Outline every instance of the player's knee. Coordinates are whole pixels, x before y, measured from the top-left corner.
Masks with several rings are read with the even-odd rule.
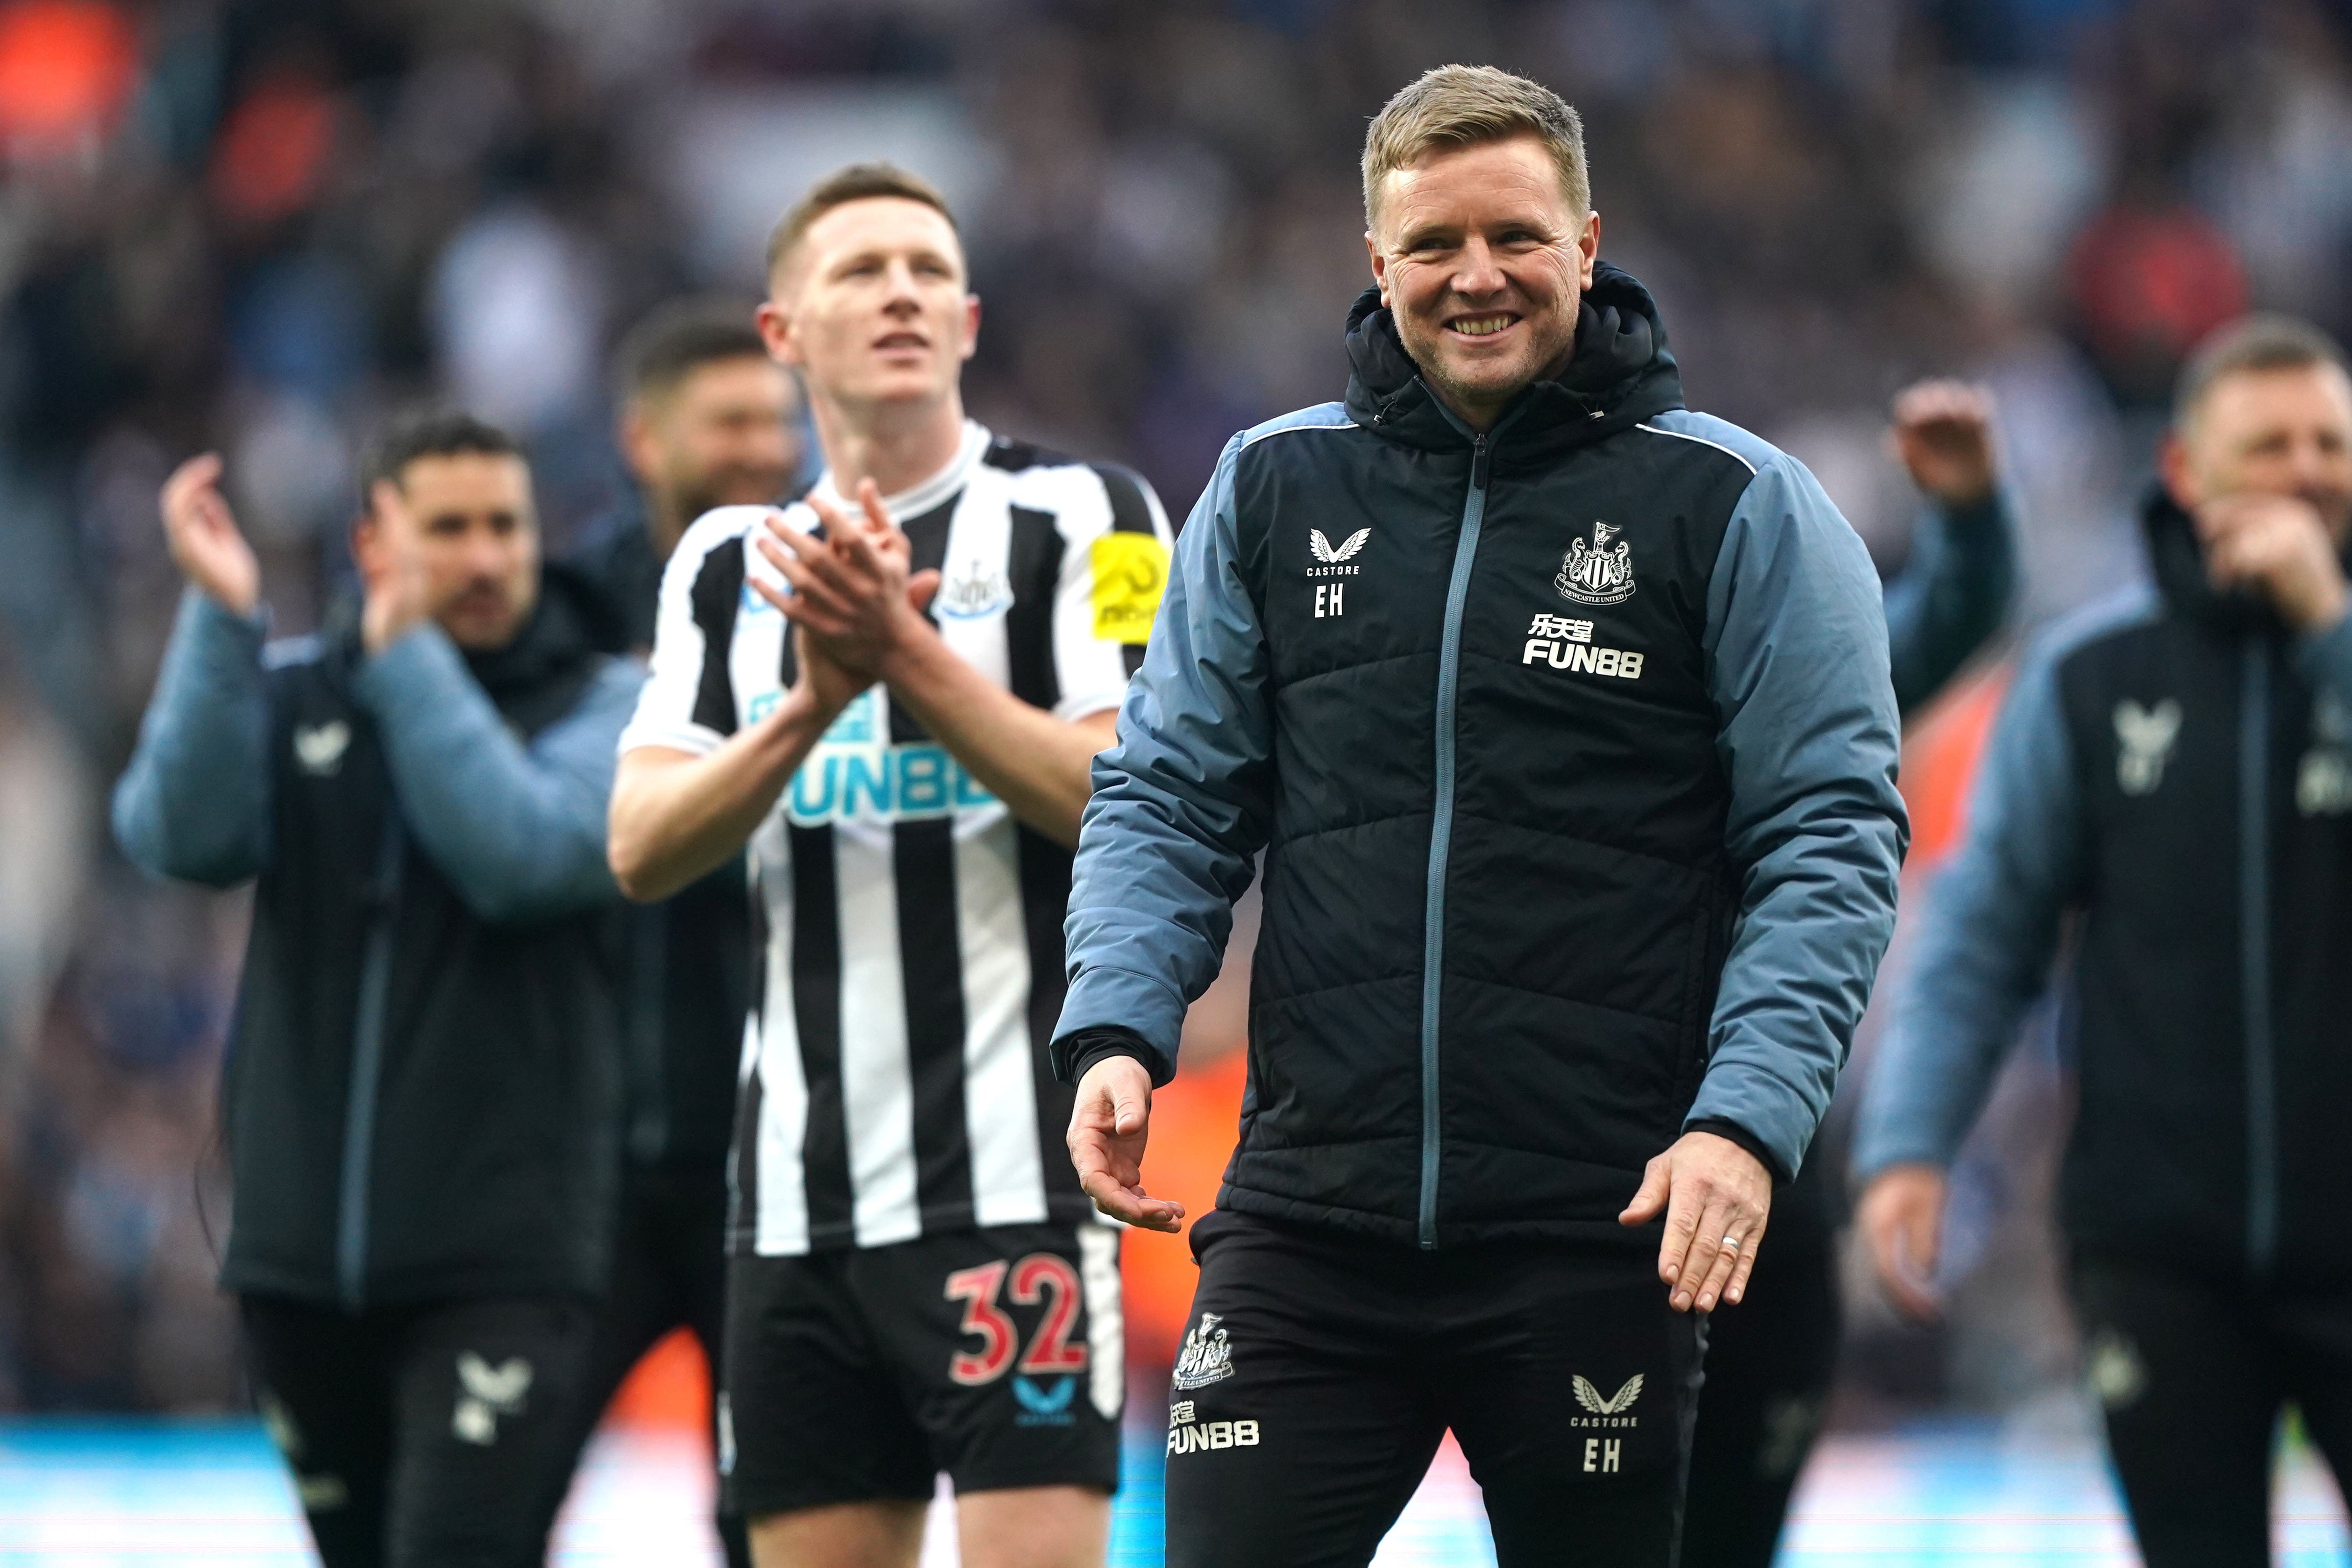
[[[1109,1498],[1107,1491],[1094,1487],[1050,1486],[962,1493],[957,1499],[960,1556],[963,1568],[1094,1568],[1103,1562],[1108,1540]]]
[[[747,1521],[747,1534],[755,1568],[912,1568],[919,1554],[925,1515],[924,1504],[879,1500],[794,1510],[755,1517]]]

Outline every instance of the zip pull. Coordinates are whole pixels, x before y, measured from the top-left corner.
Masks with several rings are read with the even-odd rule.
[[[1474,437],[1474,459],[1471,483],[1473,489],[1482,490],[1486,488],[1488,481],[1488,461],[1489,456],[1488,437],[1483,434]]]

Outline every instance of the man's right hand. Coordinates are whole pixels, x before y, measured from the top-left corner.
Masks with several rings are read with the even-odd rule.
[[[1992,434],[1992,397],[1985,387],[1954,380],[1927,380],[1911,385],[1899,394],[1893,404],[1891,441],[1914,483],[1938,505],[1957,510],[1979,505],[1992,498],[1998,477]]]
[[[260,583],[257,559],[238,531],[234,516],[217,487],[223,465],[216,454],[205,454],[184,462],[167,479],[161,493],[161,511],[170,554],[188,580],[218,604],[238,616],[250,616],[257,605]]]
[[[1932,1165],[1910,1163],[1888,1166],[1873,1176],[1857,1208],[1857,1222],[1883,1285],[1900,1310],[1916,1320],[1930,1320],[1939,1315],[1942,1300],[1933,1285],[1948,1184],[1944,1173]]]
[[[1180,1231],[1185,1210],[1180,1203],[1147,1196],[1140,1184],[1140,1163],[1147,1144],[1151,1088],[1150,1077],[1139,1061],[1130,1057],[1111,1057],[1098,1062],[1085,1074],[1078,1086],[1066,1142],[1084,1191],[1105,1215],[1140,1227],[1172,1234]]]

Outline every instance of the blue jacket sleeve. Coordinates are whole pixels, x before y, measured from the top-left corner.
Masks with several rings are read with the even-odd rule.
[[[1893,683],[1899,709],[1907,713],[1933,698],[2002,625],[2015,588],[2017,563],[2010,509],[1998,490],[1979,506],[1957,509],[1929,508],[1916,530],[1911,559],[1884,590]]]
[[[1686,1123],[1728,1121],[1769,1151],[1783,1176],[1793,1176],[1826,1109],[1891,932],[1908,818],[1895,785],[1900,727],[1887,672],[1886,634],[1878,579],[1863,544],[1801,464],[1776,452],[1759,465],[1730,522],[1710,584],[1706,642],[1720,724],[1717,747],[1731,785],[1726,847],[1744,877],[1740,904],[1711,1023],[1709,1066]]]
[[[1968,829],[1961,847],[1934,882],[1916,950],[1895,996],[1891,1026],[1881,1042],[1861,1109],[1853,1164],[1859,1178],[1895,1163],[1948,1164],[1983,1103],[2000,1060],[2014,1039],[2024,1014],[2045,988],[2065,910],[2075,896],[2080,871],[2081,805],[2057,691],[2055,643],[2046,640],[2022,666],[1988,743],[1969,800]]]
[[[509,729],[444,633],[430,625],[411,631],[368,662],[355,682],[358,695],[376,716],[404,821],[471,910],[488,923],[512,923],[550,919],[619,897],[605,859],[605,825],[619,736],[633,710],[643,670],[629,661],[612,660],[598,673],[572,710],[525,745]]]
[[[226,888],[259,874],[268,858],[271,838],[268,748],[272,720],[262,660],[263,630],[260,617],[240,617],[193,587],[184,592],[131,763],[114,791],[111,823],[127,858],[150,874]]]
[[[1122,704],[1116,743],[1093,763],[1094,793],[1083,816],[1066,931],[1070,986],[1055,1033],[1056,1049],[1079,1029],[1108,1026],[1132,1030],[1163,1058],[1158,1078],[1172,1070],[1186,1007],[1215,979],[1231,927],[1233,903],[1249,885],[1253,858],[1269,834],[1271,723],[1265,691],[1267,652],[1252,598],[1240,578],[1233,474],[1241,445],[1238,437],[1226,449],[1178,541],[1171,582],[1156,619],[1145,659]]]

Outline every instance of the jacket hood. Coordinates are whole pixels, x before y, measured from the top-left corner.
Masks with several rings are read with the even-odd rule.
[[[1573,353],[1564,372],[1527,387],[1502,416],[1510,422],[1507,440],[1497,447],[1514,461],[1547,458],[1568,447],[1586,444],[1684,405],[1679,375],[1654,300],[1635,278],[1604,260],[1596,263],[1593,283],[1581,296]],[[1350,310],[1346,338],[1352,370],[1345,405],[1352,419],[1389,438],[1428,450],[1458,448],[1469,443],[1428,386],[1397,333],[1394,320],[1375,289],[1366,289]]]

